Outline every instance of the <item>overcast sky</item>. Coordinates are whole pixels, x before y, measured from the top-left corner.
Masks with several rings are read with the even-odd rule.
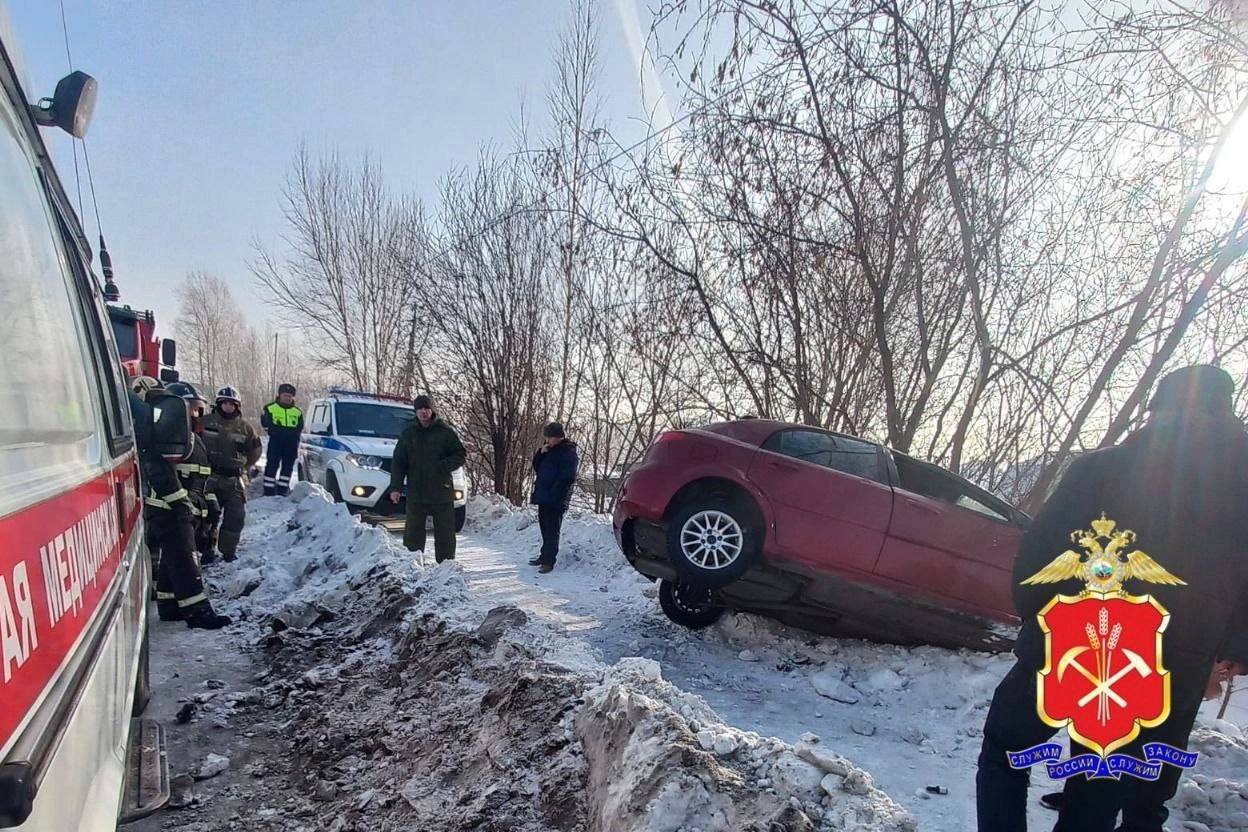
[[[243,303],[258,296],[246,266],[254,236],[272,246],[282,231],[278,195],[300,140],[315,153],[335,149],[349,158],[368,153],[380,163],[394,187],[414,190],[432,203],[439,177],[454,166],[471,163],[484,142],[512,148],[522,103],[535,127],[541,128],[556,39],[569,17],[567,0],[340,0],[336,2],[271,0],[192,2],[188,0],[64,0],[73,64],[100,81],[100,97],[87,139],[102,222],[125,303],[155,310],[160,321],[173,324],[177,283],[189,270],[207,270],[227,279]],[[614,129],[625,137],[643,135],[637,117],[643,110],[637,51],[649,17],[637,21],[633,0],[601,0],[599,5],[603,108]],[[58,0],[0,0],[7,4],[36,96],[49,94],[68,69]],[[76,190],[71,142],[57,131],[44,131],[53,143],[60,173],[73,199]],[[94,237],[95,221],[81,158],[84,225]],[[260,323],[264,313],[254,299],[249,313]]]

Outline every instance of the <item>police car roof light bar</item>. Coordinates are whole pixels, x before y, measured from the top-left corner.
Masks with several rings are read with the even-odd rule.
[[[327,394],[333,397],[344,396],[401,402],[410,405],[412,401],[411,398],[387,394],[377,394],[340,388],[330,388]]]

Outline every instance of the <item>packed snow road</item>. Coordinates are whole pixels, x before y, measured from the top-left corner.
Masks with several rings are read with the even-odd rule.
[[[605,519],[587,515],[568,517],[558,570],[543,576],[527,565],[540,540],[532,514],[489,499],[474,499],[455,565],[418,564],[387,533],[360,523],[305,484],[290,498],[252,502],[240,562],[210,571],[212,585],[240,621],[220,637],[159,625],[154,636],[155,715],[166,720],[192,702],[189,724],[171,726],[175,773],[224,771],[190,785],[191,808],[155,816],[129,829],[207,832],[222,829],[349,829],[678,830],[920,829],[954,832],[973,828],[973,778],[980,728],[991,691],[1009,662],[1001,657],[814,637],[752,616],[732,616],[696,634],[668,622],[658,609],[653,586],[632,572],[616,549]],[[1226,723],[1198,728],[1201,763],[1181,793],[1171,829],[1248,829],[1248,745],[1237,727]],[[1054,818],[1033,800],[1033,828],[1046,829]],[[1032,797],[1054,787],[1038,773]]]

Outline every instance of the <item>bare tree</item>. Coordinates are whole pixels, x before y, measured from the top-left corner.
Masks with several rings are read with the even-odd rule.
[[[303,330],[318,360],[363,390],[386,391],[409,388],[417,369],[409,365],[416,352],[412,336],[410,310],[414,287],[414,269],[425,241],[423,211],[418,201],[393,197],[386,188],[380,168],[366,159],[353,169],[334,154],[315,163],[301,147],[284,192],[284,215],[288,225],[285,256],[276,255],[257,243],[251,272],[290,326]]]
[[[486,153],[475,168],[450,175],[442,185],[441,244],[430,260],[414,300],[416,327],[434,334],[440,356],[434,383],[467,430],[466,443],[476,465],[495,491],[518,503],[527,496],[528,458],[555,389],[558,350],[552,340],[550,295],[556,259],[552,230],[543,212],[529,210],[532,190],[520,163],[499,161]]]
[[[240,391],[246,413],[256,412],[275,395],[275,381],[295,384],[307,396],[326,386],[327,379],[304,361],[302,345],[296,342],[293,349],[289,338],[276,337],[270,326],[258,331],[237,302],[228,284],[218,277],[200,272],[189,274],[179,293],[180,314],[174,324],[182,345],[183,365],[182,377],[201,387],[200,393],[210,400],[218,388],[229,385]]]
[[[174,324],[181,342],[184,363],[193,378],[202,383],[212,385],[225,376],[227,369],[233,367],[237,333],[245,319],[228,286],[222,278],[202,272],[191,272],[178,289],[179,315]]]
[[[477,166],[447,176],[436,214],[388,191],[376,166],[298,156],[284,198],[289,230],[281,257],[258,248],[255,276],[330,372],[368,389],[436,391],[467,436],[473,480],[519,502],[525,496],[529,454],[541,421],[557,415],[581,438],[596,509],[606,509],[615,483],[662,430],[750,414],[856,433],[948,466],[1028,506],[1038,505],[1074,451],[1115,442],[1138,422],[1155,380],[1170,366],[1200,359],[1248,367],[1248,178],[1226,175],[1248,104],[1248,49],[1229,4],[1151,9],[1089,3],[1081,14],[1032,2],[670,0],[658,7],[649,42],[684,115],[634,143],[611,136],[598,111],[595,4],[572,0],[570,21],[556,50],[546,139],[505,161],[486,151]]]

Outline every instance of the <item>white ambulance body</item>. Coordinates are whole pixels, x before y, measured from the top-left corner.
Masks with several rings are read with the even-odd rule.
[[[132,715],[146,700],[146,605],[150,568],[144,543],[137,463],[126,389],[101,291],[90,271],[90,247],[54,171],[36,122],[48,123],[50,109],[39,119],[15,62],[15,45],[5,10],[0,5],[0,828],[37,832],[112,832],[125,798],[131,752]],[[77,119],[91,104],[79,96],[70,109],[58,89],[56,113]]]

